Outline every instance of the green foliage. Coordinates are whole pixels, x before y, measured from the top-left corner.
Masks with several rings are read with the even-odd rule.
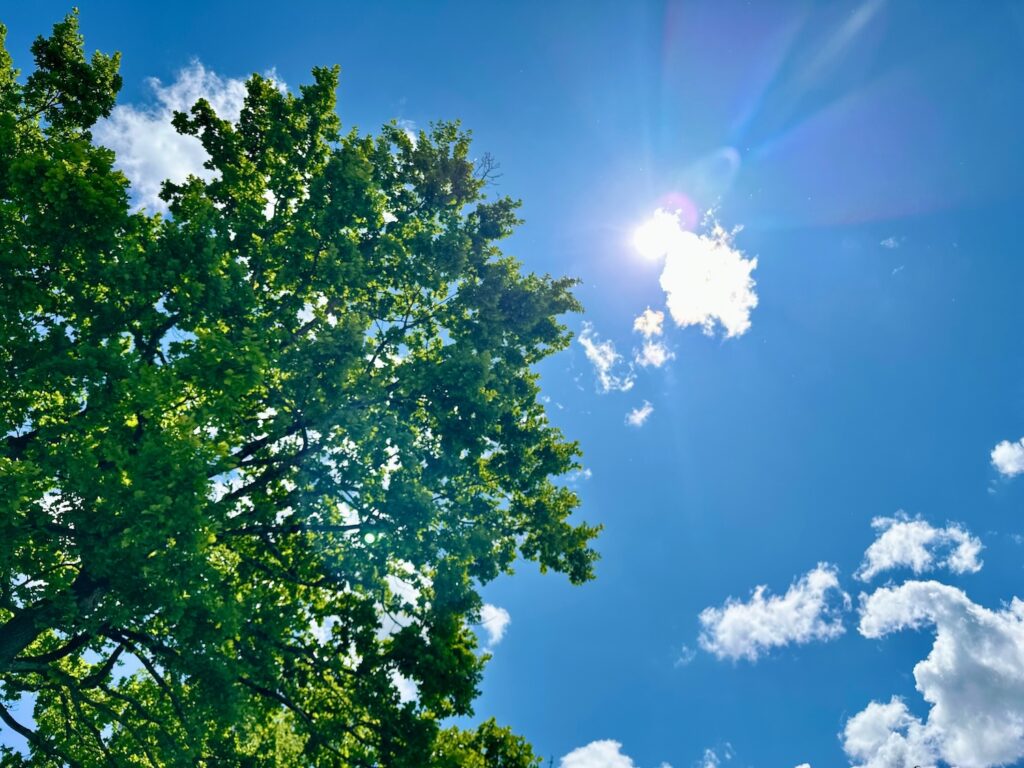
[[[334,105],[338,69],[318,69],[295,96],[254,75],[239,122],[223,121],[204,100],[174,119],[178,130],[203,142],[215,178],[164,185],[169,218],[131,211],[126,182],[109,150],[93,145],[89,129],[111,110],[119,84],[117,56],[84,57],[75,14],[34,44],[35,71],[22,82],[0,44],[0,419],[5,435],[0,450],[0,701],[35,695],[34,725],[0,716],[28,739],[37,766],[534,766],[529,746],[489,721],[475,731],[438,730],[441,718],[470,713],[484,661],[471,628],[482,606],[477,590],[525,556],[580,583],[592,576],[594,528],[568,521],[579,500],[556,479],[577,466],[578,449],[546,420],[532,366],[569,342],[558,315],[579,310],[568,280],[526,274],[494,244],[517,225],[514,200],[487,200],[466,132],[447,122],[412,137],[390,124],[377,137],[341,132]],[[402,701],[396,679],[418,687],[416,700]]]
[[[541,761],[526,741],[512,733],[510,729],[499,727],[492,718],[471,731],[464,731],[457,728],[451,728],[441,732],[437,737],[431,768],[539,768]]]

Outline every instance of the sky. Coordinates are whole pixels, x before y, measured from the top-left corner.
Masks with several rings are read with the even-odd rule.
[[[118,152],[139,204],[152,206],[162,177],[199,169],[203,156],[166,125],[170,111],[203,94],[224,114],[236,110],[243,78],[266,72],[295,89],[316,65],[342,65],[339,112],[344,125],[371,132],[393,117],[419,128],[436,119],[459,118],[502,166],[497,191],[522,199],[524,224],[505,246],[532,271],[578,276],[585,314],[567,319],[577,339],[539,369],[551,419],[583,446],[585,470],[569,479],[583,500],[578,518],[603,525],[596,581],[578,588],[527,563],[487,588],[484,639],[493,654],[475,710],[514,728],[560,768],[788,768],[1024,765],[1024,492],[1024,264],[1018,243],[1024,164],[1024,4],[1000,2],[532,2],[484,4],[465,2],[146,3],[78,0],[87,48],[123,52],[121,105],[95,135]],[[28,69],[28,45],[70,9],[66,4],[40,0],[0,8],[16,63]]]

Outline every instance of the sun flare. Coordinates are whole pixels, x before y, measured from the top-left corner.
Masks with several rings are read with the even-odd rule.
[[[672,212],[659,208],[648,221],[638,226],[634,233],[633,240],[634,247],[644,258],[652,260],[659,259],[674,249],[679,243],[684,231],[680,223],[678,211]]]

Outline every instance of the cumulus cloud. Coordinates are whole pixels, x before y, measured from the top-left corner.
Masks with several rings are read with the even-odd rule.
[[[627,425],[638,428],[642,426],[654,411],[653,406],[646,399],[641,407],[632,409],[627,413],[625,421]]]
[[[894,696],[888,703],[872,702],[862,711],[848,720],[842,733],[843,747],[849,758],[861,768],[900,768],[912,766],[933,766],[935,762],[934,752],[922,723],[910,713],[902,700]]]
[[[991,452],[991,461],[993,465],[1003,476],[1012,477],[1024,473],[1024,438],[1014,442],[1005,440],[996,445]]]
[[[635,378],[631,370],[621,370],[622,356],[616,351],[613,343],[609,340],[601,341],[590,323],[584,322],[582,329],[578,337],[578,342],[584,349],[586,356],[593,365],[598,378],[599,392],[606,393],[612,391],[627,391],[632,388]]]
[[[481,625],[487,634],[487,644],[489,648],[498,644],[503,638],[507,628],[511,622],[510,614],[506,609],[486,603],[481,610]]]
[[[757,265],[757,258],[748,258],[733,245],[732,234],[716,223],[707,234],[700,234],[685,230],[679,220],[679,213],[658,209],[650,221],[638,229],[634,243],[640,252],[650,258],[665,258],[660,281],[670,314],[679,327],[698,325],[710,336],[719,325],[727,337],[740,336],[750,328],[750,313],[759,303],[752,274]]]
[[[634,331],[642,334],[646,338],[662,335],[663,331],[664,312],[652,310],[649,306],[645,311],[635,318],[633,327]]]
[[[842,612],[849,609],[851,599],[839,586],[837,568],[821,562],[817,567],[800,577],[782,596],[768,595],[766,585],[757,586],[747,603],[730,597],[722,608],[708,607],[698,616],[702,627],[699,639],[700,646],[720,659],[747,659],[753,662],[770,649],[793,644],[803,644],[816,640],[830,640],[843,634]]]
[[[631,758],[621,752],[622,744],[613,740],[598,740],[574,750],[562,757],[560,761],[560,768],[636,768],[635,764]]]
[[[844,730],[844,747],[851,758],[867,768],[892,768],[903,765],[935,765],[938,761],[965,768],[984,768],[1015,763],[1024,757],[1024,603],[1016,598],[1001,610],[993,611],[971,601],[962,590],[933,581],[909,581],[899,586],[882,588],[862,598],[859,632],[867,638],[878,638],[903,629],[934,628],[935,638],[930,654],[913,668],[916,687],[931,708],[923,720],[912,715],[901,700],[894,698],[887,705],[872,701],[865,710],[849,720]]]
[[[866,551],[864,561],[855,575],[860,580],[867,581],[883,571],[898,568],[910,568],[916,575],[942,566],[955,573],[973,573],[981,570],[982,564],[978,557],[983,547],[980,540],[958,525],[951,524],[943,528],[936,528],[920,518],[912,519],[901,513],[893,517],[877,517],[872,520],[872,526],[880,534]]]
[[[202,165],[209,158],[197,138],[180,135],[170,122],[175,111],[188,112],[199,98],[207,99],[220,118],[233,121],[238,119],[246,94],[244,80],[223,78],[207,69],[197,60],[179,72],[175,81],[166,85],[154,77],[148,81],[155,101],[148,106],[117,105],[108,118],[100,121],[93,130],[95,141],[115,151],[117,158],[116,166],[130,179],[135,204],[154,212],[168,209],[159,196],[163,180],[181,183],[191,174],[208,180],[214,174]]]

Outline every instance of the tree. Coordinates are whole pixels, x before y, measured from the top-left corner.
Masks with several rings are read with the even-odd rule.
[[[29,740],[33,765],[529,766],[536,762],[527,745],[490,722],[477,731],[438,730],[445,717],[470,713],[484,661],[471,628],[482,608],[478,589],[525,557],[580,583],[592,576],[594,527],[568,521],[579,500],[557,477],[577,467],[578,448],[547,422],[533,365],[569,343],[559,315],[580,310],[569,279],[526,274],[494,245],[517,225],[516,201],[485,198],[485,183],[470,157],[469,135],[447,122],[412,137],[392,123],[374,137],[341,131],[334,104],[338,70],[319,68],[295,96],[253,75],[239,122],[222,121],[205,100],[174,119],[178,130],[203,142],[214,178],[163,186],[170,217],[131,211],[126,181],[109,150],[93,144],[89,128],[111,111],[120,82],[117,55],[85,57],[74,13],[33,44],[35,70],[23,82],[0,44],[0,411],[5,433],[0,454],[0,702],[34,696],[34,723],[19,722],[3,707],[0,719]]]

